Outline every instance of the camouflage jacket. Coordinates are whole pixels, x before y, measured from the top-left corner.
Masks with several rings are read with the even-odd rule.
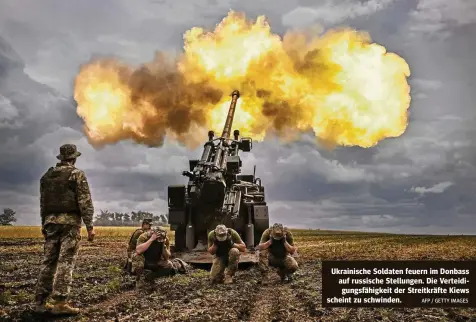
[[[91,197],[89,186],[84,172],[67,163],[60,162],[56,164],[55,168],[63,169],[69,171],[73,168],[69,180],[76,182],[76,196],[80,214],[65,213],[55,214],[51,214],[45,213],[45,207],[44,192],[47,187],[45,186],[44,179],[46,172],[42,177],[40,181],[40,211],[42,226],[50,223],[59,224],[75,225],[81,228],[81,218],[88,230],[93,227],[93,221],[94,209]]]
[[[136,247],[148,241],[150,238],[152,234],[152,231],[150,230],[147,231],[142,233],[137,240],[136,245]],[[164,244],[164,246],[161,258],[163,259],[161,260],[167,260],[170,258],[164,254],[166,250],[170,255],[170,242],[166,243],[168,244]],[[142,254],[138,255],[135,256],[138,256],[140,258],[144,258],[144,255]]]

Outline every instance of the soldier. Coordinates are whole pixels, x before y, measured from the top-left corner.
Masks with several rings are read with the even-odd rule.
[[[159,227],[155,227],[150,230],[141,234],[138,239],[136,248],[132,258],[132,270],[133,274],[137,275],[136,285],[137,289],[143,289],[152,290],[155,278],[162,276],[169,276],[175,274],[176,270],[173,264],[170,260],[171,253],[170,250],[170,243],[165,230]]]
[[[210,280],[213,284],[224,282],[225,284],[229,284],[233,283],[233,277],[237,270],[240,256],[240,252],[245,252],[246,246],[239,234],[234,229],[228,228],[224,225],[217,225],[215,229],[208,234],[208,252],[214,256],[212,267],[210,273]]]
[[[152,219],[144,219],[142,222],[142,227],[138,229],[131,235],[128,246],[127,253],[127,258],[126,265],[124,268],[127,272],[131,273],[132,267],[132,255],[136,248],[138,237],[143,233],[150,230],[152,222]]]
[[[291,232],[281,224],[275,223],[272,227],[264,231],[261,238],[260,243],[256,248],[259,252],[259,268],[262,274],[262,283],[267,283],[267,274],[269,266],[278,268],[278,273],[282,282],[288,281],[292,281],[293,273],[298,269],[298,265],[295,259],[291,255],[295,252],[296,248],[294,245],[293,237]]]
[[[94,210],[88,183],[84,172],[75,167],[75,161],[81,154],[73,144],[66,144],[60,147],[60,154],[56,157],[61,161],[54,167],[49,168],[40,181],[40,210],[42,230],[45,239],[44,250],[44,257],[38,280],[35,299],[36,305],[35,310],[40,313],[50,310],[54,314],[78,314],[80,310],[67,304],[67,300],[72,282],[72,275],[79,248],[79,243],[81,239],[81,219],[84,223],[88,233],[88,241],[93,241],[95,234],[93,227],[93,216]],[[51,294],[54,305],[46,304],[46,300]]]

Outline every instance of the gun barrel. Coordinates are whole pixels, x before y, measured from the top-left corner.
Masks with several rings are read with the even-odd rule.
[[[232,95],[232,100],[230,104],[230,106],[227,117],[222,134],[222,138],[224,138],[229,139],[231,134],[231,129],[233,121],[235,111],[238,98],[240,97],[240,91],[236,90],[232,92],[231,97]]]

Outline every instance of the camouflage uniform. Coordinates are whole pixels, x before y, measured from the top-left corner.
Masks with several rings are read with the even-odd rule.
[[[170,247],[166,234],[165,230],[159,228],[155,228],[141,234],[137,240],[137,245],[140,245],[148,241],[154,232],[158,234],[159,238],[153,241],[147,250],[141,254],[133,253],[132,258],[132,273],[137,276],[136,283],[137,289],[149,290],[153,289],[155,279],[159,277],[173,275],[177,272],[176,268],[169,259],[170,251]]]
[[[227,228],[223,225],[218,225],[216,229],[210,232],[208,236],[208,248],[212,247],[215,243],[217,247],[210,273],[210,281],[213,283],[220,283],[224,281],[227,283],[231,283],[232,279],[238,268],[240,253],[238,249],[232,247],[233,243],[239,244],[243,242],[239,234],[233,229]]]
[[[138,229],[132,234],[128,244],[127,255],[128,253],[128,258],[132,258],[132,255],[135,250],[139,236],[145,232],[147,231],[141,228],[139,229]]]
[[[133,267],[131,267],[133,254],[135,250],[139,236],[145,232],[149,230],[148,229],[144,229],[144,224],[148,224],[151,225],[152,221],[151,219],[144,219],[142,222],[142,227],[133,232],[131,236],[128,244],[127,255],[127,259],[126,264],[124,268],[130,273],[132,268]]]
[[[60,149],[60,153],[57,157],[61,162],[50,168],[43,176],[40,181],[40,211],[42,227],[42,231],[45,237],[44,252],[44,257],[36,288],[36,304],[44,302],[53,291],[52,298],[57,302],[65,302],[70,292],[72,281],[72,275],[79,248],[81,224],[81,219],[89,231],[93,228],[93,218],[94,210],[88,183],[84,172],[64,160],[74,159],[82,154],[71,144],[65,144]]]
[[[278,268],[278,274],[283,281],[287,278],[291,278],[292,274],[298,269],[298,264],[294,258],[289,254],[284,246],[284,238],[282,238],[284,233],[286,236],[286,240],[289,245],[294,246],[294,242],[292,233],[287,228],[283,228],[281,224],[277,224],[272,227],[264,231],[259,244],[265,243],[269,240],[273,241],[268,249],[259,251],[259,268],[265,280],[269,269],[269,266]],[[274,234],[282,236],[281,239],[272,238]],[[274,236],[278,238],[280,236]]]

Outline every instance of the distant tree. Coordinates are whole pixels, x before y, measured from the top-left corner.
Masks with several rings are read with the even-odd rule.
[[[141,210],[139,210],[138,213],[138,221],[141,221],[145,219],[146,218],[151,218],[154,216],[149,217],[147,213]]]
[[[108,210],[100,210],[100,217],[101,221],[102,221],[106,222],[110,220],[110,218],[114,215]]]
[[[94,217],[94,225],[101,226],[102,224],[102,220],[100,214],[95,214]]]
[[[124,215],[125,214],[117,212],[115,213],[114,214],[114,220],[118,223],[122,223]]]
[[[15,216],[16,212],[10,208],[6,208],[3,210],[3,214],[0,214],[0,225],[4,226],[8,226],[12,225],[12,222],[16,222],[16,220]]]
[[[131,218],[130,220],[130,215],[127,213],[125,213],[123,217],[123,223],[127,223],[126,224],[130,222]]]
[[[144,212],[139,210],[137,213],[137,220],[138,222],[142,221],[145,217],[145,213]]]
[[[133,211],[131,213],[131,221],[135,223],[136,222],[138,221],[138,213]]]
[[[154,217],[154,215],[152,213],[140,210],[136,212],[132,212],[131,220],[132,218],[132,220],[136,225],[141,223],[144,219],[153,219]]]
[[[111,220],[114,220],[114,214],[107,210],[100,210],[100,214],[96,214],[96,219],[94,223],[95,225],[102,226],[110,226]]]

